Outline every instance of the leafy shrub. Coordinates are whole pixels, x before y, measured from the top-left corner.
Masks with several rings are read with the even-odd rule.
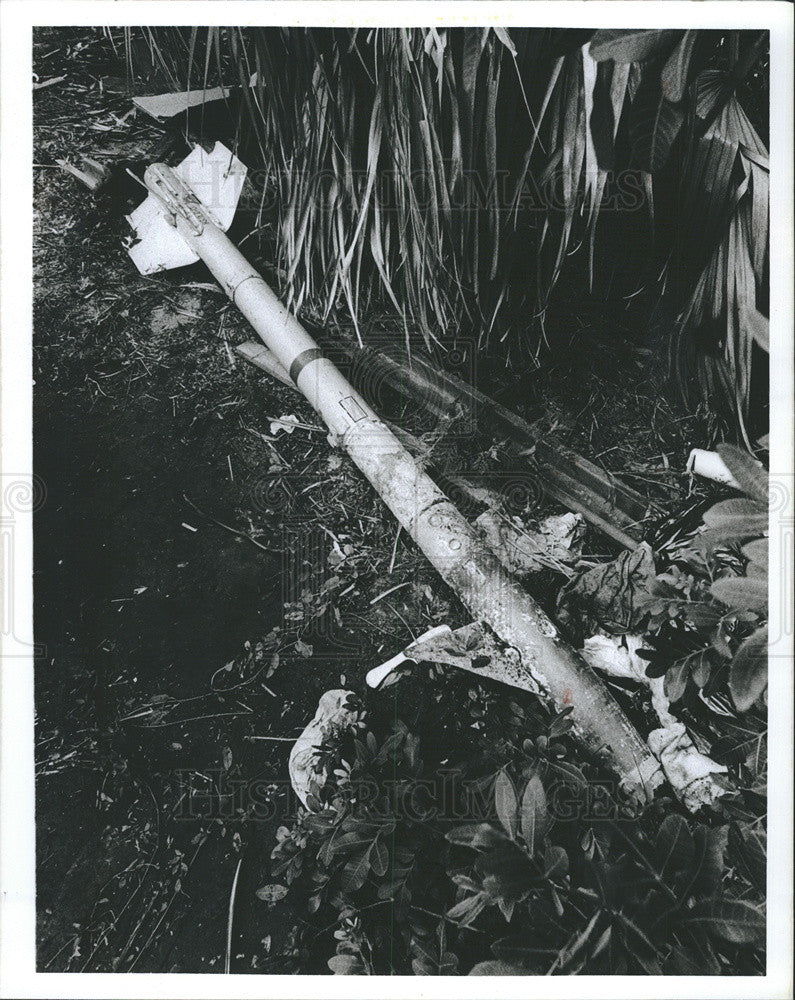
[[[568,758],[572,749],[567,712],[547,719],[498,691],[482,715],[458,711],[461,729],[445,735],[436,712],[417,713],[415,732],[399,719],[390,730],[337,736],[321,749],[331,780],[312,790],[317,812],[300,811],[292,828],[282,827],[273,854],[273,876],[281,875],[295,901],[304,900],[309,919],[308,942],[333,934],[334,954],[325,942],[323,960],[334,974],[414,974],[418,975],[584,973],[761,973],[764,968],[764,837],[756,821],[736,811],[697,822],[684,817],[670,798],[656,801],[640,816],[631,814],[592,765],[575,766]],[[311,972],[310,944],[306,944],[302,970]]]
[[[648,676],[664,676],[666,694],[673,703],[681,700],[690,682],[709,699],[727,687],[735,710],[747,713],[767,690],[767,666],[768,474],[743,451],[725,443],[717,449],[745,496],[716,502],[703,516],[703,528],[677,550],[670,566],[656,578],[653,595],[647,604],[650,649],[639,652],[649,660]]]

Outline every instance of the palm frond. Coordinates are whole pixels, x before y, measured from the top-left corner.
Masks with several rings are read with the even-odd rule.
[[[758,293],[766,275],[769,182],[767,152],[735,92],[762,47],[756,36],[732,67],[715,69],[721,35],[689,31],[573,31],[477,27],[465,28],[309,29],[279,28],[142,28],[150,69],[175,86],[237,85],[245,130],[265,179],[263,200],[274,206],[281,289],[291,308],[313,311],[321,318],[348,313],[361,339],[363,311],[376,302],[387,302],[407,332],[419,331],[427,343],[453,340],[458,333],[541,341],[550,294],[580,243],[588,247],[587,267],[593,285],[598,223],[604,206],[627,169],[637,172],[652,219],[672,178],[680,177],[676,244],[651,244],[647,259],[637,262],[639,282],[670,259],[685,291],[678,344],[689,340],[703,373],[719,350],[723,359],[710,384],[727,384],[739,420],[747,410],[753,344],[765,341]],[[724,335],[713,349],[696,331],[714,320],[723,323]],[[136,58],[127,33],[127,59]]]

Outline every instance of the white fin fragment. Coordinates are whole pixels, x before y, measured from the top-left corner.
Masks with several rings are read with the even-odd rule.
[[[175,228],[167,221],[157,198],[150,194],[146,200],[127,218],[140,240],[129,248],[128,253],[140,273],[146,275],[173,268],[189,265],[199,260],[199,255],[192,250]]]
[[[198,145],[173,171],[193,192],[212,215],[219,228],[226,231],[232,223],[246,175],[246,167],[235,155],[218,141],[210,153]],[[201,258],[185,241],[169,218],[160,199],[151,193],[127,218],[139,241],[133,244],[128,252],[140,273],[146,275],[194,263]]]
[[[637,650],[645,645],[643,636],[631,634],[620,636],[612,636],[597,634],[585,640],[581,654],[591,667],[611,677],[634,681],[650,689],[652,705],[664,727],[677,721],[669,712],[670,704],[664,692],[664,677],[651,678],[646,675],[646,661],[637,655]]]
[[[359,711],[346,707],[352,692],[341,689],[334,689],[326,692],[321,696],[315,716],[299,737],[291,750],[288,768],[292,787],[305,808],[309,808],[307,803],[312,781],[321,787],[327,779],[326,771],[318,765],[318,751],[323,742],[332,734],[355,725],[359,717]]]
[[[149,115],[156,120],[161,121],[171,118],[193,107],[197,107],[207,103],[229,97],[231,92],[229,88],[215,87],[214,88],[198,89],[154,95],[142,95],[133,97],[132,102],[135,107]]]
[[[642,636],[628,634],[621,636],[595,635],[586,640],[580,654],[593,669],[612,677],[636,682],[650,689],[652,705],[663,725],[649,734],[648,743],[655,757],[659,760],[666,778],[679,799],[688,810],[695,812],[703,806],[711,804],[726,791],[714,779],[714,775],[727,773],[726,767],[718,764],[698,750],[683,725],[669,712],[670,704],[664,692],[664,677],[650,678],[646,676],[646,661],[637,656],[637,650],[645,644]]]
[[[695,812],[704,806],[710,806],[727,790],[716,781],[715,776],[727,773],[727,768],[717,763],[698,751],[682,723],[675,723],[653,731],[649,734],[648,743],[655,756],[659,759],[666,777],[678,798],[689,811]]]
[[[719,454],[708,450],[698,449],[692,449],[686,464],[686,471],[692,475],[696,475],[731,487],[735,489],[741,488]]]

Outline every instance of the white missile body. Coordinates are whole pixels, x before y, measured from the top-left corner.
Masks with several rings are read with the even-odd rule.
[[[595,672],[558,634],[557,629],[538,604],[505,569],[480,536],[329,359],[324,356],[315,341],[226,236],[245,177],[245,166],[219,142],[210,154],[198,147],[175,169],[155,163],[146,170],[145,183],[151,195],[128,219],[141,240],[129,252],[142,274],[203,260],[235,305],[239,308],[329,429],[332,440],[346,451],[394,515],[479,623],[483,623],[510,655],[494,662],[495,669],[486,674],[516,686],[517,670],[522,676],[522,686],[537,691],[559,710],[570,707],[574,730],[586,747],[604,760],[631,794],[645,800],[663,779],[659,763]],[[498,662],[511,664],[502,678]]]

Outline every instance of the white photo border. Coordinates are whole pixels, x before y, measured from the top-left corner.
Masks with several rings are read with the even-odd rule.
[[[774,528],[793,538],[793,286],[793,4],[768,0],[578,0],[478,2],[398,0],[374,2],[251,0],[1,0],[0,162],[2,283],[0,296],[2,396],[1,472],[29,482],[32,468],[32,92],[32,27],[46,25],[269,24],[303,26],[492,25],[621,28],[626,26],[759,29],[770,30],[771,474],[783,484],[787,505]],[[102,974],[36,973],[35,968],[35,880],[32,616],[32,515],[21,515],[15,522],[13,561],[4,556],[2,585],[14,602],[16,637],[8,638],[1,652],[0,719],[0,889],[0,995],[13,998],[97,997],[250,998],[369,997],[375,988],[383,998],[422,997],[625,997],[783,998],[792,996],[793,869],[792,862],[793,712],[792,635],[785,632],[792,603],[791,545],[771,545],[771,602],[771,635],[769,697],[770,751],[776,758],[769,770],[768,940],[766,977],[548,977],[541,990],[536,978],[478,978],[380,977],[377,986],[364,977],[172,974]]]

